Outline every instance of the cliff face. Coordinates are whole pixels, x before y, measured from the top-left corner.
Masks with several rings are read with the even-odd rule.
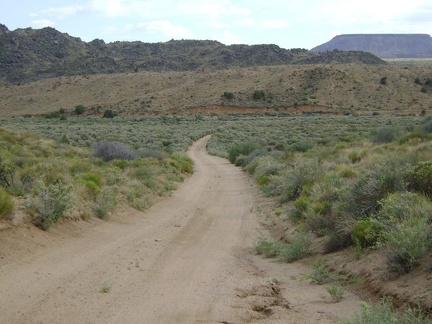
[[[337,50],[350,51],[362,51],[369,52],[381,58],[432,58],[432,36],[425,34],[347,34],[347,35],[338,35],[328,42],[311,49],[312,52],[321,52]]]

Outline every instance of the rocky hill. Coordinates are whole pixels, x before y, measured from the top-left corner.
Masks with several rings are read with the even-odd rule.
[[[304,49],[283,49],[276,45],[235,45],[227,46],[216,41],[200,40],[190,40],[170,41],[163,43],[121,42],[106,43],[102,40],[97,39],[90,42],[85,42],[80,39],[58,31],[50,27],[39,29],[28,28],[11,31],[5,26],[0,24],[0,82],[7,83],[20,83],[53,77],[73,75],[106,74],[125,72],[152,71],[191,71],[201,69],[222,69],[236,67],[245,67],[270,65],[333,63],[348,63],[385,64],[382,60],[371,54],[357,51],[349,52],[332,52],[318,53],[310,52]]]
[[[311,52],[317,53],[336,50],[349,51],[362,51],[369,52],[381,58],[432,58],[432,36],[425,34],[347,34],[347,35],[338,35],[328,42],[311,49]]]

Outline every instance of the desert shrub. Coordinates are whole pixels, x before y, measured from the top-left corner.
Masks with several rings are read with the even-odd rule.
[[[154,158],[161,161],[162,160],[165,158],[164,153],[160,151],[146,148],[140,148],[136,150],[138,157],[143,158]]]
[[[105,111],[104,110],[103,118],[113,118],[117,115],[110,109]]]
[[[60,112],[58,111],[53,111],[55,112],[51,112],[44,115],[45,117],[45,118],[49,119],[54,118],[59,118],[60,116]]]
[[[431,317],[422,315],[420,311],[412,309],[408,309],[402,313],[400,313],[393,311],[392,306],[391,300],[387,298],[386,300],[385,298],[379,303],[373,303],[361,302],[361,309],[360,313],[356,313],[352,321],[350,320],[343,321],[344,324],[367,324],[371,323],[382,324],[392,323],[397,324],[426,324],[431,322]]]
[[[417,194],[406,192],[403,193],[399,192],[390,195],[380,202],[382,208],[377,216],[378,219],[385,229],[383,236],[389,247],[388,259],[390,269],[400,273],[407,273],[415,266],[422,257],[432,250],[432,230],[431,226],[432,212],[432,204],[429,199]]]
[[[328,287],[326,287],[326,290],[329,294],[333,301],[334,302],[336,303],[341,301],[345,292],[345,289],[336,282],[334,282]]]
[[[305,220],[306,216],[306,214],[310,208],[310,200],[305,196],[301,196],[291,203],[289,204],[288,211],[288,216],[290,220],[294,223],[298,223]]]
[[[94,182],[91,180],[82,179],[78,179],[74,181],[78,184],[82,184],[84,187],[88,195],[91,199],[95,199],[97,195],[98,195],[100,191],[100,187]]]
[[[324,253],[330,253],[344,249],[353,244],[352,237],[351,233],[352,229],[350,222],[345,223],[339,219],[333,228],[328,228],[325,233],[327,240],[324,245]]]
[[[348,214],[356,219],[363,219],[377,212],[380,206],[379,201],[384,198],[387,194],[398,191],[406,190],[407,184],[405,180],[406,176],[409,172],[411,165],[410,157],[397,157],[389,156],[388,158],[372,166],[360,173],[358,177],[348,184],[346,188],[341,192],[341,196],[338,202],[338,210],[344,214]]]
[[[253,151],[247,155],[241,155],[236,159],[236,163],[243,166],[243,170],[244,170],[251,174],[254,174],[256,168],[261,165],[260,157],[267,157],[267,156],[275,158],[275,155],[273,154],[270,155],[267,149],[263,148],[261,148]]]
[[[257,254],[263,255],[268,258],[275,257],[279,256],[281,252],[285,247],[286,249],[286,243],[282,241],[269,240],[265,239],[260,239],[256,245],[254,247]]]
[[[70,142],[66,134],[63,134],[60,140],[60,143],[63,144],[70,144]]]
[[[235,145],[228,150],[228,158],[230,162],[234,164],[239,156],[241,155],[245,156],[262,147],[258,144],[256,143],[246,142],[248,143],[243,143]]]
[[[425,133],[432,133],[432,116],[429,116],[422,121],[420,125],[420,130]]]
[[[234,94],[231,92],[224,92],[222,96],[224,96],[222,97],[229,100],[234,98]]]
[[[64,215],[65,211],[72,205],[73,199],[72,191],[74,186],[61,183],[61,182],[47,186],[41,181],[37,181],[35,196],[31,196],[27,198],[26,204],[28,208],[35,211],[37,215],[36,224],[39,227],[43,230],[47,230]]]
[[[423,193],[429,197],[432,197],[432,161],[429,161],[420,163],[414,167],[412,171],[407,175],[408,188],[417,192]]]
[[[337,172],[328,172],[319,179],[319,181],[315,182],[308,191],[309,207],[305,216],[305,225],[311,230],[320,235],[325,235],[330,230],[335,228],[336,218],[335,220],[334,206],[337,202],[340,196],[340,193],[343,189],[344,180]]]
[[[353,240],[359,247],[364,248],[371,247],[377,244],[382,235],[383,230],[383,226],[377,222],[373,220],[369,219],[365,220],[359,220],[356,222],[352,231],[352,236]]]
[[[100,187],[103,183],[103,179],[101,175],[96,173],[86,172],[79,175],[79,179],[81,179],[94,182],[94,183]]]
[[[143,211],[148,209],[152,206],[152,202],[149,197],[143,197],[143,198],[132,201],[130,205],[135,209],[140,210],[138,211]]]
[[[401,136],[401,132],[400,128],[394,126],[388,125],[377,128],[375,131],[372,132],[371,137],[371,141],[374,143],[388,143],[393,141],[399,137]]]
[[[411,132],[406,134],[399,138],[398,143],[400,144],[404,144],[411,141],[421,141],[426,140],[430,138],[430,134],[417,130],[415,130]]]
[[[81,105],[78,105],[76,106],[74,112],[75,110],[76,115],[82,115],[84,113],[85,109],[85,107],[84,106],[80,104]]]
[[[277,159],[269,155],[265,155],[267,156],[263,156],[255,157],[254,163],[255,161],[256,166],[254,169],[254,174],[255,178],[260,186],[264,186],[268,184],[272,176],[277,174],[281,168],[281,166]],[[259,151],[256,150],[249,155]]]
[[[353,164],[357,163],[361,161],[362,157],[360,153],[356,151],[352,151],[348,153],[348,157]]]
[[[292,262],[303,258],[307,256],[311,253],[311,246],[312,242],[311,238],[309,234],[304,232],[298,232],[291,238],[289,243],[281,250],[278,256],[280,259],[286,262]]]
[[[9,191],[12,191],[14,183],[15,170],[15,166],[13,164],[5,162],[0,155],[0,185],[4,188]]]
[[[294,143],[289,146],[287,150],[291,152],[306,152],[314,147],[314,143],[308,140],[301,140],[299,141]]]
[[[69,173],[73,176],[78,175],[76,174],[88,172],[92,169],[93,165],[90,162],[79,160],[74,162],[69,166]]]
[[[158,187],[157,174],[154,169],[149,166],[143,165],[142,165],[129,174],[130,177],[134,179],[138,179],[138,180],[149,188],[151,189],[155,189]]]
[[[394,226],[399,225],[414,218],[418,218],[427,220],[432,220],[432,204],[430,200],[420,194],[409,192],[396,192],[389,195],[384,199],[379,202],[381,209],[377,215],[378,220],[387,226]]]
[[[253,100],[264,100],[266,96],[265,91],[261,90],[255,90],[252,95]]]
[[[303,187],[307,185],[311,186],[317,179],[320,173],[320,167],[318,161],[314,159],[303,157],[299,157],[292,162],[287,168],[286,170],[280,172],[280,175],[276,178],[279,178],[280,183],[276,191],[280,194],[282,202],[285,202],[297,199],[300,195],[302,193]]]
[[[11,196],[4,190],[1,187],[0,189],[0,219],[1,219],[11,214],[12,214],[13,211],[15,206]]]
[[[150,178],[154,178],[155,177],[155,173],[153,169],[151,167],[144,165],[142,165],[130,173],[130,175],[131,177],[136,179],[143,180]]]
[[[94,155],[99,158],[106,162],[116,159],[128,160],[132,160],[136,159],[136,152],[130,147],[126,144],[120,142],[112,141],[102,141],[94,145]]]
[[[121,169],[118,168],[114,166],[109,166],[111,167],[105,168],[102,171],[103,178],[105,179],[105,184],[108,186],[120,185],[124,180],[124,178]]]
[[[322,236],[327,235],[328,232],[334,228],[335,228],[337,219],[336,221],[335,217],[330,213],[321,213],[315,210],[316,206],[312,209],[309,209],[305,216],[305,224],[308,229],[316,233],[317,235]],[[319,206],[324,205],[326,209],[330,209],[331,204],[328,202],[326,203],[320,203]]]
[[[171,165],[178,171],[182,173],[193,173],[193,160],[190,158],[184,153],[183,153],[178,152],[171,155]]]
[[[312,270],[311,274],[302,276],[306,279],[310,279],[312,283],[319,285],[322,285],[327,283],[331,281],[332,279],[328,270],[323,260],[322,259],[317,261],[312,264]]]
[[[92,207],[92,209],[96,216],[102,219],[107,219],[109,215],[110,212],[114,211],[115,208],[117,204],[117,200],[115,191],[112,188],[104,187],[98,194]]]

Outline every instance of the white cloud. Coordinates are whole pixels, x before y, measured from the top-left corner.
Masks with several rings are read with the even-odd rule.
[[[222,36],[223,37],[215,37],[215,39],[217,39],[222,43],[226,45],[239,44],[241,43],[240,36],[232,34],[231,32],[227,31],[225,31]]]
[[[195,37],[194,34],[187,29],[179,25],[175,25],[168,21],[155,21],[151,22],[146,22],[140,23],[135,26],[131,25],[127,26],[130,28],[144,30],[146,33],[153,34],[161,33],[167,37],[177,39],[190,39]]]
[[[35,20],[31,22],[31,26],[35,28],[53,27],[55,24],[55,23],[49,20],[43,19],[41,20]]]
[[[428,2],[423,0],[412,0],[408,1],[404,0],[367,0],[357,1],[335,0],[329,0],[324,3],[320,2],[316,6],[312,6],[308,18],[315,21],[323,21],[336,26],[351,25],[359,23],[365,24],[370,23],[378,23],[391,21],[395,21],[411,12],[413,13]]]
[[[255,25],[255,23],[254,19],[250,18],[243,18],[245,19],[240,19],[234,22],[233,25],[246,27],[250,27]]]
[[[260,24],[262,28],[273,29],[282,29],[286,28],[291,27],[291,25],[288,21],[275,19],[276,20],[270,20],[264,21]]]
[[[59,18],[64,18],[70,16],[76,15],[81,12],[85,11],[85,7],[81,6],[69,6],[69,7],[49,8],[41,11],[44,15],[45,14]]]

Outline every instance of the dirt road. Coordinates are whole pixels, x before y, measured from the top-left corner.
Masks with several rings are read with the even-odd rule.
[[[195,162],[195,173],[171,197],[162,200],[145,213],[124,211],[124,217],[92,227],[83,235],[57,240],[44,239],[46,243],[30,249],[31,253],[15,256],[12,252],[0,258],[0,323],[240,323],[254,321],[266,323],[333,323],[336,315],[351,314],[358,300],[349,294],[338,304],[330,303],[323,298],[323,290],[300,280],[300,274],[309,270],[303,264],[283,265],[265,260],[253,254],[252,247],[259,234],[253,189],[245,174],[225,160],[208,155],[205,150],[207,137],[195,143],[188,152]]]

